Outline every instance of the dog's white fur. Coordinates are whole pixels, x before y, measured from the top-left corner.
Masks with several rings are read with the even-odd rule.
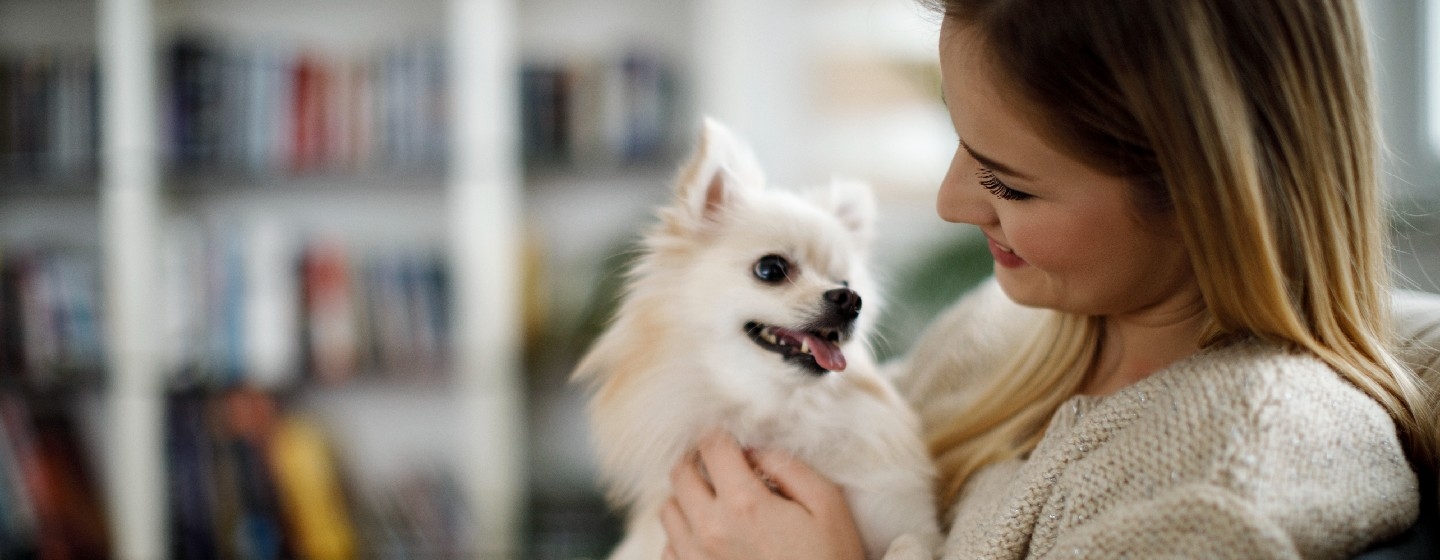
[[[578,365],[572,379],[589,384],[592,435],[611,500],[629,511],[626,536],[611,556],[612,560],[660,559],[666,539],[657,512],[671,493],[668,474],[703,433],[718,426],[730,432],[745,446],[787,450],[844,488],[870,558],[880,558],[891,544],[930,547],[939,538],[932,493],[933,469],[919,436],[917,418],[874,366],[863,338],[873,320],[878,299],[864,262],[875,214],[873,195],[864,184],[838,182],[804,196],[765,188],[765,179],[748,147],[715,120],[706,119],[698,147],[678,178],[674,203],[660,211],[660,223],[644,238],[644,250],[629,277],[628,289],[615,319]],[[744,332],[747,321],[798,328],[822,312],[824,292],[841,287],[843,281],[863,298],[854,336],[840,346],[848,363],[843,372],[811,373],[756,345]],[[783,254],[793,265],[787,282],[770,285],[757,280],[752,271],[756,260],[767,254]]]

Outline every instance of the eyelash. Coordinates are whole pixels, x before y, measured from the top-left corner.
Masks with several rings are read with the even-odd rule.
[[[981,186],[987,191],[998,198],[1005,200],[1022,201],[1033,197],[1033,195],[1014,189],[1004,184],[990,169],[984,168],[980,168],[977,172],[977,177]]]

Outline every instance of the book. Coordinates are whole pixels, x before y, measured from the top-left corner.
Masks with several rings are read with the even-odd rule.
[[[102,504],[92,471],[80,450],[77,437],[70,421],[65,416],[48,415],[35,418],[36,466],[43,474],[44,491],[34,496],[49,503],[36,509],[43,514],[40,520],[40,558],[80,558],[102,560],[110,556],[110,537],[105,509]]]
[[[244,333],[244,367],[246,382],[271,389],[291,385],[299,378],[300,313],[298,307],[301,300],[294,264],[295,252],[290,243],[292,238],[288,230],[274,220],[258,218],[248,224],[244,250],[245,291],[243,295]]]
[[[315,241],[307,247],[302,258],[302,285],[305,322],[305,338],[310,370],[315,379],[324,384],[338,384],[354,376],[358,372],[361,347],[356,325],[356,311],[349,259],[343,247],[335,241]]]
[[[79,450],[78,440],[68,419],[55,413],[35,414],[24,399],[14,394],[0,394],[0,428],[4,433],[6,448],[4,470],[21,482],[18,488],[11,486],[7,494],[15,498],[15,533],[29,541],[1,544],[0,548],[15,548],[39,558],[93,558],[99,560],[109,558],[109,535],[105,514],[92,474]],[[7,511],[7,526],[11,516]]]
[[[279,405],[269,393],[249,388],[234,388],[216,395],[217,415],[219,419],[217,442],[229,476],[221,479],[220,483],[228,485],[226,496],[232,501],[224,504],[230,515],[222,519],[229,523],[222,526],[219,534],[233,549],[233,554],[239,557],[261,560],[272,560],[288,555],[289,550],[284,531],[284,522],[277,497],[274,477],[267,456],[269,442],[280,418]]]
[[[326,98],[330,86],[327,69],[314,55],[302,54],[293,63],[293,85],[292,89],[293,117],[291,128],[293,136],[292,150],[289,160],[289,168],[292,173],[312,172],[321,169],[326,163],[324,158],[327,153],[329,140],[326,136],[329,104],[334,100]]]
[[[0,396],[0,558],[21,558],[35,555],[36,536],[38,532],[36,516],[23,473],[19,455],[21,451],[19,444],[27,440],[26,434],[11,434],[11,430],[22,429],[17,425],[12,427],[12,420],[7,419],[11,413],[7,411],[15,406],[12,396]]]
[[[298,557],[331,560],[355,559],[357,550],[355,530],[337,468],[323,432],[313,421],[292,414],[279,423],[269,445],[269,454],[283,514]]]
[[[216,536],[218,499],[215,481],[219,472],[214,460],[218,457],[212,437],[212,426],[205,401],[191,392],[168,396],[166,403],[166,431],[167,475],[170,524],[169,555],[177,560],[207,560],[220,557]]]

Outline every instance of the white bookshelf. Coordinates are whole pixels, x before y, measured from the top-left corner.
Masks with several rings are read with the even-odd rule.
[[[514,558],[524,547],[527,494],[536,487],[585,488],[593,482],[578,394],[568,387],[537,388],[521,373],[524,244],[543,243],[561,291],[554,304],[573,307],[586,297],[585,277],[570,272],[595,266],[618,239],[644,225],[650,207],[668,197],[668,183],[682,153],[640,166],[593,165],[534,173],[521,167],[520,70],[526,63],[615,63],[630,53],[655,54],[676,69],[681,134],[696,131],[701,113],[719,116],[753,141],[773,180],[790,187],[819,182],[838,172],[902,186],[882,193],[882,258],[898,263],[910,247],[933,239],[929,194],[915,196],[914,184],[944,171],[931,149],[933,107],[914,109],[913,120],[894,125],[897,108],[838,115],[816,100],[830,84],[817,71],[836,56],[924,67],[933,56],[931,33],[906,1],[848,0],[832,3],[753,0],[302,0],[0,0],[0,46],[55,41],[94,49],[103,78],[101,164],[97,191],[63,196],[7,193],[0,207],[0,240],[62,235],[100,246],[107,325],[107,382],[95,414],[101,480],[117,558],[151,560],[169,555],[165,407],[173,367],[165,361],[166,326],[161,312],[165,249],[178,224],[271,224],[293,238],[310,231],[336,232],[362,246],[390,243],[438,251],[450,269],[452,338],[448,377],[440,384],[412,386],[373,384],[304,391],[294,405],[324,420],[343,451],[341,466],[362,480],[384,480],[414,460],[439,463],[457,475],[471,519],[471,549],[482,558]],[[449,121],[444,173],[321,173],[310,176],[173,178],[165,166],[167,48],[178,36],[194,32],[232,44],[303,45],[342,56],[408,37],[439,38],[446,60]],[[54,20],[93,21],[93,33],[51,31]]]
[[[344,222],[377,224],[423,238],[441,249],[452,272],[453,362],[444,388],[341,392],[310,398],[316,412],[344,418],[347,410],[377,407],[400,415],[425,410],[421,425],[398,424],[430,431],[418,439],[427,454],[440,447],[460,482],[473,522],[469,549],[484,557],[510,557],[520,550],[524,479],[523,400],[517,362],[517,255],[520,178],[516,138],[517,55],[513,33],[514,7],[510,0],[439,0],[419,2],[362,1],[372,8],[387,8],[394,17],[345,17],[355,2],[202,2],[159,0],[97,0],[95,6],[104,121],[99,204],[109,345],[103,472],[115,551],[119,558],[147,560],[168,556],[164,402],[168,374],[161,360],[159,317],[155,311],[164,229],[175,218],[268,216],[296,228],[325,227],[323,215],[340,213]],[[454,163],[436,185],[346,190],[319,188],[177,193],[164,184],[159,123],[164,122],[159,52],[177,30],[221,33],[244,40],[299,37],[328,49],[356,49],[366,40],[417,30],[428,22],[445,22],[439,31],[450,62],[452,123],[446,159]],[[384,466],[358,465],[358,471],[384,470]],[[370,450],[372,456],[396,450]]]

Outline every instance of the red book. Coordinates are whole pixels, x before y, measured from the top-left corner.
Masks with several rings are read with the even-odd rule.
[[[41,560],[101,560],[109,557],[109,535],[104,511],[92,475],[79,449],[78,440],[68,421],[57,417],[37,418],[32,415],[24,399],[11,395],[0,395],[0,429],[6,430],[6,438],[12,447],[36,523],[36,552]]]
[[[358,366],[360,348],[356,312],[348,258],[344,250],[338,243],[321,241],[308,248],[303,259],[302,280],[305,303],[305,326],[311,367],[316,378],[323,383],[339,383],[353,376]]]
[[[323,164],[327,150],[325,135],[328,121],[326,95],[328,80],[327,71],[317,59],[309,55],[300,55],[294,66],[294,129],[291,164],[292,171],[301,172],[318,170]]]

